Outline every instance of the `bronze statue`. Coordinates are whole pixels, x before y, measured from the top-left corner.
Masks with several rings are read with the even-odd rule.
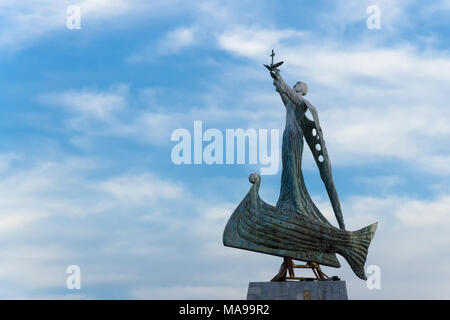
[[[304,96],[307,92],[307,84],[298,81],[292,89],[283,80],[278,69],[284,62],[273,63],[274,54],[272,50],[272,64],[264,66],[269,70],[275,86],[286,108],[286,126],[283,134],[282,151],[282,171],[280,195],[275,208],[261,200],[258,193],[261,180],[260,175],[252,174],[249,179],[253,185],[248,193],[235,210],[227,223],[223,236],[224,245],[283,257],[284,261],[279,272],[272,281],[284,281],[288,270],[290,275],[289,279],[306,279],[293,276],[293,267],[311,267],[320,281],[329,278],[320,270],[320,265],[341,267],[335,253],[342,255],[359,278],[366,279],[364,267],[369,246],[377,227],[377,222],[358,231],[346,231],[338,197],[332,176],[331,167],[316,109]],[[330,224],[313,202],[310,197],[305,184],[301,168],[304,137],[313,155],[326,189],[338,223],[339,229]],[[296,266],[291,259],[306,261],[306,266]],[[309,119],[305,113],[309,109],[314,119]]]

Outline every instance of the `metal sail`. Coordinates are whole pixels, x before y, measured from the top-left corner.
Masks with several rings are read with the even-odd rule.
[[[300,122],[305,139],[313,155],[319,170],[321,178],[324,183],[326,189],[336,217],[340,229],[345,230],[345,226],[338,196],[332,176],[331,164],[328,155],[319,121],[317,110],[307,99],[303,97],[305,103],[313,116],[313,120],[311,120],[305,116],[303,116]]]

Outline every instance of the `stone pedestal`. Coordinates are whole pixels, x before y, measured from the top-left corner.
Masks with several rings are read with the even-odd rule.
[[[247,296],[247,300],[348,300],[348,299],[345,281],[283,281],[279,282],[250,282]]]

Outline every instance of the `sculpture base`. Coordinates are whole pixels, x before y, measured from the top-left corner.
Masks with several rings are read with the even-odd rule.
[[[247,300],[348,300],[348,299],[345,281],[282,281],[278,282],[250,282],[247,296]]]

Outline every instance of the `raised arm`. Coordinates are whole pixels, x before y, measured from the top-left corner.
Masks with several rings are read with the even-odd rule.
[[[280,74],[279,70],[269,72],[274,80],[273,83],[276,88],[276,91],[279,92],[284,104],[285,104],[289,101],[301,107],[304,105],[303,101],[303,97],[299,97],[291,87],[286,84]]]

